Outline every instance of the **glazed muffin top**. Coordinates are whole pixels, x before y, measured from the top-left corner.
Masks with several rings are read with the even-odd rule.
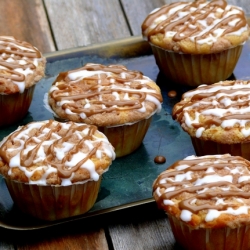
[[[176,162],[166,170],[160,174],[153,184],[153,195],[159,207],[188,225],[194,228],[217,228],[227,226],[234,228],[243,225],[250,224],[250,162],[241,157],[227,154],[223,155],[209,155],[200,157],[190,156],[182,160]]]
[[[44,75],[46,60],[38,49],[27,42],[18,40],[13,37],[7,36],[0,36],[0,93],[4,94],[23,93],[25,89],[32,86],[41,79]]]
[[[60,73],[50,88],[48,95],[48,103],[55,114],[60,118],[77,122],[84,122],[88,124],[93,124],[99,127],[113,126],[133,123],[151,117],[155,112],[159,112],[161,108],[162,97],[160,89],[152,80],[145,76],[140,72],[132,70],[128,70],[125,66],[119,65],[111,65],[107,66],[99,64],[89,63],[78,69]]]
[[[97,181],[101,175],[108,169],[115,157],[113,146],[109,142],[105,135],[98,131],[96,126],[72,122],[62,123],[52,120],[44,120],[46,121],[32,122],[20,127],[0,142],[0,173],[7,178],[21,182],[32,184],[45,185],[59,185],[66,186],[75,183],[83,183],[90,180]]]
[[[210,85],[202,85],[195,89],[184,93],[180,102],[176,103],[172,111],[172,116],[180,123],[182,127],[190,136],[199,138],[203,140],[209,140],[220,143],[229,144],[249,142],[250,138],[250,81],[236,80],[234,81],[223,81]]]
[[[249,38],[249,27],[243,10],[239,7],[230,5],[224,0],[212,0],[210,1],[202,0],[187,2],[176,2],[171,4],[165,5],[149,14],[142,25],[142,34],[149,42],[164,49],[177,52],[196,54],[206,54],[219,52],[244,43]]]

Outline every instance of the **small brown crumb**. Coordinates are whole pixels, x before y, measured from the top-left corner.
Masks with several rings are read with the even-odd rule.
[[[154,162],[158,164],[162,164],[166,162],[166,158],[163,156],[158,155],[158,157],[157,155],[154,159]]]
[[[176,97],[177,93],[175,90],[172,90],[168,92],[168,97],[172,98]]]

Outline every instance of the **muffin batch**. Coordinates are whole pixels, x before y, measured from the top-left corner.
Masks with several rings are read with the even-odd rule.
[[[53,112],[55,120],[35,121],[19,127],[0,142],[0,173],[4,177],[12,199],[22,212],[43,220],[53,221],[83,214],[92,208],[97,198],[103,174],[107,171],[115,159],[132,153],[141,145],[154,114],[161,111],[162,96],[159,86],[149,78],[138,71],[128,69],[122,65],[105,65],[89,63],[78,69],[60,73],[48,91],[45,105]],[[12,98],[11,90],[15,89],[18,95],[11,99],[13,108],[10,113],[6,111],[6,117],[12,117],[19,118],[7,124],[2,124],[2,128],[20,121],[23,117],[18,116],[23,106],[20,102],[20,97],[25,89],[34,88],[37,81],[44,77],[44,73],[46,60],[36,48],[24,42],[20,42],[11,37],[2,37],[3,43],[2,66],[1,70],[11,79],[6,81],[7,76],[3,76],[2,87],[5,92],[2,96]],[[28,102],[27,97],[24,101],[30,104],[33,94]],[[25,109],[25,115],[29,109]],[[16,65],[16,60],[20,63]]]
[[[142,25],[142,33],[145,39],[150,43],[159,69],[174,83],[192,87],[192,89],[184,93],[179,101],[173,106],[172,117],[190,137],[197,156],[189,156],[176,162],[158,176],[153,185],[153,196],[159,208],[164,210],[168,216],[175,239],[184,249],[196,250],[209,249],[249,249],[250,201],[249,191],[250,167],[250,153],[249,149],[250,135],[249,104],[249,94],[250,80],[227,80],[234,70],[244,44],[249,38],[249,28],[246,18],[242,9],[236,6],[231,6],[225,1],[198,1],[189,2],[178,2],[163,6],[149,14]]]
[[[160,71],[174,84],[191,87],[173,107],[172,117],[191,138],[196,154],[177,161],[159,175],[153,183],[153,196],[159,208],[164,210],[168,216],[175,239],[185,249],[250,249],[250,193],[250,149],[250,116],[249,101],[250,80],[226,80],[231,76],[240,56],[244,44],[249,38],[250,30],[243,10],[239,7],[230,5],[225,0],[198,0],[190,2],[177,2],[165,5],[151,12],[142,24],[142,35],[149,43]],[[97,198],[102,176],[109,169],[116,158],[131,154],[140,146],[147,132],[154,114],[161,111],[163,99],[160,87],[152,80],[137,70],[128,70],[124,65],[103,65],[90,62],[80,68],[59,73],[44,99],[45,105],[54,116],[54,120],[36,121],[19,127],[0,142],[0,172],[5,178],[7,186],[14,201],[22,211],[40,219],[49,220],[61,219],[85,213],[92,208]],[[2,36],[0,42],[5,49],[1,56],[1,98],[9,98],[17,94],[10,102],[15,106],[20,97],[26,90],[32,89],[32,94],[35,85],[44,75],[46,61],[40,52],[30,44],[16,40],[15,38]],[[17,120],[12,120],[2,126],[14,123],[22,119],[27,112],[32,98],[31,94],[24,98],[25,108],[21,105],[9,111],[6,116],[15,117],[15,113],[23,113]],[[12,57],[12,47],[17,53]]]

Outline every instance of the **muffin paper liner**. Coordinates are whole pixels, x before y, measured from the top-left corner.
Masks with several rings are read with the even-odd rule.
[[[98,127],[99,131],[103,132],[105,134],[109,141],[115,149],[116,157],[121,157],[129,154],[135,151],[141,144],[147,132],[151,122],[152,118],[152,115],[151,117],[132,124],[126,125],[122,125],[110,127]]]
[[[1,112],[0,119],[0,127],[14,124],[24,118],[27,113],[31,103],[36,85],[34,85],[29,88],[25,89],[23,93],[16,93],[7,95],[3,94],[0,94],[0,108]]]
[[[192,143],[195,150],[197,156],[209,155],[220,154],[230,154],[234,156],[241,156],[246,159],[250,161],[250,143],[245,143],[225,144],[221,144],[216,142],[210,141],[206,141],[195,137],[191,137]]]
[[[243,226],[235,228],[226,227],[218,228],[213,228],[209,229],[203,228],[194,229],[189,226],[172,215],[168,215],[172,231],[177,243],[181,245],[183,249],[190,250],[236,250],[250,249],[250,226],[248,225]]]
[[[187,54],[170,51],[165,50],[151,43],[150,43],[156,62],[159,68],[165,75],[168,79],[176,83],[184,85],[192,86],[196,87],[202,84],[212,84],[221,81],[225,80],[231,76],[240,56],[242,51],[243,45],[240,45],[218,53],[206,54]]]
[[[84,183],[74,184],[67,186],[55,186],[51,185],[45,186],[23,183],[11,180],[6,177],[5,181],[11,196],[14,202],[20,210],[24,213],[40,219],[45,220],[51,221],[61,219],[86,213],[86,212],[92,208],[97,198],[101,182],[101,175],[98,181],[88,181]]]

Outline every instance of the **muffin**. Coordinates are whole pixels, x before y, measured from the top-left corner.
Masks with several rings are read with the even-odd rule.
[[[122,65],[106,65],[89,63],[80,68],[66,72],[61,72],[53,83],[48,93],[48,103],[55,115],[60,119],[86,123],[92,125],[96,125],[107,137],[115,149],[116,157],[126,156],[136,150],[141,144],[150,124],[153,115],[161,110],[162,95],[160,89],[155,82],[145,76],[140,72],[128,69]]]
[[[249,37],[249,27],[243,10],[239,7],[230,5],[225,1],[211,0],[212,1],[199,0],[190,2],[177,2],[165,5],[149,14],[143,22],[141,27],[143,36],[150,44],[158,66],[159,68],[172,82],[195,87],[201,84],[210,84],[227,79],[231,76],[239,58],[242,50],[242,46]]]
[[[92,208],[98,195],[102,174],[106,172],[115,158],[115,154],[112,146],[109,142],[104,134],[97,130],[96,126],[72,122],[62,123],[52,120],[32,122],[20,127],[8,136],[4,138],[0,144],[0,173],[5,179],[8,189],[13,200],[20,210],[25,213],[40,219],[54,221],[52,220],[61,219],[85,213]]]
[[[182,160],[176,162],[166,170],[160,174],[153,184],[153,196],[159,208],[164,210],[168,216],[173,234],[176,240],[184,249],[191,250],[208,250],[212,249],[221,250],[228,249],[237,250],[250,249],[250,181],[250,162],[239,156],[232,156],[228,154],[222,155],[209,155],[200,157],[190,156]]]
[[[232,155],[238,155],[250,160],[250,81],[237,80],[233,81],[223,81],[210,85],[202,85],[195,89],[184,93],[180,102],[176,103],[172,111],[172,116],[190,136],[195,150],[198,156],[209,154],[220,154],[229,153]]]
[[[44,77],[45,71],[46,60],[38,49],[25,41],[21,41],[9,36],[0,36],[1,51],[0,52],[0,107],[1,111],[0,122],[0,126],[5,126],[13,124],[21,120],[27,113],[31,103],[36,83],[42,78]]]

